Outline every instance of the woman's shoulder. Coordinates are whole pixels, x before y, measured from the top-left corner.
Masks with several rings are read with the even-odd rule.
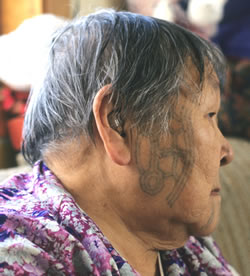
[[[39,168],[34,168],[32,173],[17,175],[2,184],[0,189],[0,273],[6,273],[4,275],[34,275],[77,275],[78,271],[81,275],[100,275],[100,273],[106,273],[110,275],[121,270],[127,271],[131,271],[131,275],[135,275],[132,268],[119,255],[114,249],[91,218],[80,208],[72,197],[61,185],[51,171],[40,163]]]

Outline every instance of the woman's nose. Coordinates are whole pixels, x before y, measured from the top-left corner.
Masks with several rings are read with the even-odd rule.
[[[221,152],[221,156],[220,165],[223,166],[228,164],[231,163],[234,157],[234,155],[232,147],[228,141],[225,137],[223,137],[224,139],[222,146]]]

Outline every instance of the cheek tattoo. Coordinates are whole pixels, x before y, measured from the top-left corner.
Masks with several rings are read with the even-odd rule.
[[[134,147],[133,151],[135,160],[140,176],[140,188],[146,193],[152,196],[157,195],[164,187],[170,181],[174,183],[173,187],[169,191],[166,197],[169,206],[172,207],[177,199],[178,199],[185,186],[192,171],[194,164],[193,137],[193,131],[191,119],[191,112],[185,106],[181,106],[180,112],[173,112],[171,122],[169,129],[169,135],[166,134],[165,143],[161,143],[162,139],[159,137],[152,135],[140,134],[136,133],[135,136]],[[146,147],[148,156],[146,158],[143,151]]]
[[[157,139],[153,136],[148,137],[141,135],[137,135],[135,138],[135,147],[134,151],[136,163],[140,174],[140,186],[143,191],[148,194],[153,196],[159,193],[163,189],[165,180],[165,175],[163,171],[159,167],[159,160],[157,149],[156,151],[157,145]],[[143,153],[143,145],[147,147],[149,152],[148,151],[149,156],[145,157]]]

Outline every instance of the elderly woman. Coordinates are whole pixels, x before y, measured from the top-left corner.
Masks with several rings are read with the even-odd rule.
[[[1,205],[0,275],[186,275],[237,275],[223,257],[212,239],[206,236],[213,232],[219,219],[220,201],[219,167],[232,161],[232,149],[217,127],[217,115],[220,105],[220,88],[223,81],[224,67],[221,53],[206,41],[175,25],[161,20],[125,12],[103,11],[71,22],[56,33],[52,42],[48,65],[41,82],[34,87],[25,119],[23,150],[25,158],[34,166],[32,173],[15,176],[1,186]]]

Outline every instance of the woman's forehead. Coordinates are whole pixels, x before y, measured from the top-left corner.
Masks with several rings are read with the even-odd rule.
[[[199,72],[196,66],[189,60],[188,60],[184,70],[183,76],[182,83],[180,87],[180,92],[186,97],[190,99],[192,98],[194,102],[195,101],[199,101],[200,98],[208,87],[216,93],[219,91],[220,93],[220,81],[216,72],[211,63],[206,63],[204,68],[204,72],[202,76],[200,72]]]

